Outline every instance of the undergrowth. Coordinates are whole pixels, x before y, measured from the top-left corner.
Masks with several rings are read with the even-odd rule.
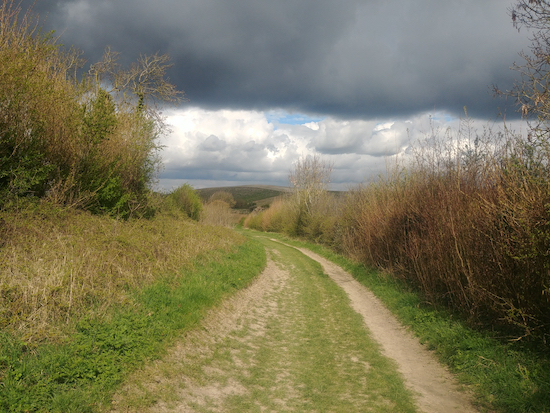
[[[463,317],[444,309],[436,309],[405,283],[392,277],[386,273],[371,269],[358,262],[347,259],[320,245],[283,237],[277,234],[270,234],[274,238],[283,239],[286,244],[308,248],[341,266],[375,294],[427,347],[435,352],[439,359],[455,373],[461,382],[474,392],[478,406],[487,411],[495,411],[507,413],[550,413],[550,358],[548,354],[521,342],[507,342],[499,339],[498,333],[488,331],[482,332],[469,328]]]

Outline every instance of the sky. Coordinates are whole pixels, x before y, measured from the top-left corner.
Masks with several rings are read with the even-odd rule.
[[[513,103],[494,97],[492,86],[508,91],[519,78],[511,66],[522,61],[519,52],[528,50],[530,43],[527,31],[514,29],[508,12],[514,0],[156,0],[37,0],[33,10],[41,16],[45,30],[55,29],[63,44],[81,49],[89,63],[100,60],[106,45],[121,53],[122,62],[134,62],[140,54],[169,53],[174,64],[169,73],[170,81],[185,93],[187,100],[178,106],[163,108],[172,132],[161,138],[164,169],[160,175],[159,188],[169,190],[185,183],[200,187],[252,184],[288,185],[288,174],[299,157],[317,154],[334,165],[332,183],[333,189],[346,189],[384,174],[390,164],[410,151],[411,143],[429,134],[432,128],[457,130],[465,109],[479,127],[502,122],[502,113],[518,129],[524,128]],[[22,0],[23,8],[33,0]]]

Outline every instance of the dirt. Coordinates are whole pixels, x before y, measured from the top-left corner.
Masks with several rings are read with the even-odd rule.
[[[320,263],[325,271],[347,294],[355,311],[362,315],[364,322],[383,349],[384,354],[396,361],[407,385],[418,394],[418,405],[421,411],[428,413],[472,413],[477,411],[471,404],[468,396],[463,392],[459,391],[458,383],[451,373],[437,361],[432,353],[419,343],[412,333],[403,327],[393,315],[372,292],[358,282],[348,273],[338,266],[318,255],[306,249],[298,249],[304,254]]]
[[[297,315],[285,313],[280,309],[280,295],[293,295],[289,285],[290,273],[269,259],[266,269],[250,286],[224,302],[222,306],[210,312],[202,324],[202,328],[190,332],[173,348],[168,356],[150,365],[135,375],[115,398],[113,402],[113,412],[222,412],[228,399],[253,392],[242,383],[258,368],[257,348],[269,332],[269,319],[288,317],[287,323],[302,323],[307,321],[296,319]],[[418,342],[410,332],[400,325],[395,318],[370,291],[356,281],[341,268],[308,250],[299,249],[302,253],[321,264],[324,270],[348,295],[352,308],[361,315],[372,336],[381,346],[384,355],[395,361],[407,387],[415,393],[418,410],[428,413],[476,412],[465,393],[459,391],[457,382],[450,373],[437,362],[432,354]],[[260,400],[252,407],[241,411],[301,411],[291,407],[295,394],[289,366],[282,362],[275,366],[276,384],[264,398],[270,398],[269,404]],[[366,372],[371,367],[356,354],[348,354],[351,361],[364,366]],[[276,350],[285,353],[287,344],[270,343]],[[269,252],[274,258],[281,259],[280,251],[273,250]],[[368,411],[392,411],[374,405]],[[220,358],[219,351],[228,353]],[[141,405],[149,407],[123,407]],[[351,394],[346,397],[356,397]]]

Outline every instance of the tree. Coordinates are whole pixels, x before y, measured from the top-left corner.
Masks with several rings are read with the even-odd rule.
[[[515,65],[514,69],[520,72],[522,79],[509,94],[517,100],[522,114],[526,119],[535,122],[532,126],[533,137],[547,140],[550,129],[548,122],[550,121],[550,1],[544,0],[517,0],[515,6],[509,11],[514,25],[518,30],[523,27],[532,30],[531,39],[530,53],[524,52],[520,53],[525,62],[521,65]]]
[[[331,163],[324,160],[317,154],[313,156],[302,157],[295,163],[294,168],[289,175],[289,180],[293,190],[294,207],[297,214],[296,231],[300,235],[304,227],[313,214],[314,207],[326,193],[333,167]]]
[[[159,102],[170,103],[178,103],[183,99],[184,93],[176,89],[166,76],[167,70],[173,66],[170,62],[170,58],[167,54],[141,55],[128,69],[124,69],[118,62],[120,54],[107,47],[101,61],[91,66],[89,73],[95,84],[99,85],[103,82],[107,82],[111,88],[110,92],[117,96],[123,102],[132,102],[140,112],[146,109],[152,110],[155,104]],[[146,105],[149,101],[153,105]]]

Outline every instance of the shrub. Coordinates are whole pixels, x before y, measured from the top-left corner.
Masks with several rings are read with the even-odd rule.
[[[203,206],[200,197],[193,187],[188,184],[184,184],[170,193],[167,198],[169,203],[170,203],[184,213],[190,218],[196,221],[200,219]]]
[[[147,213],[149,189],[160,167],[158,138],[164,132],[164,125],[158,112],[148,103],[151,99],[171,102],[179,100],[179,93],[163,78],[168,65],[168,56],[143,56],[127,71],[116,63],[117,55],[108,49],[102,61],[92,66],[78,81],[75,74],[79,68],[79,51],[64,49],[51,34],[44,35],[37,28],[37,19],[28,10],[24,15],[10,0],[0,5],[0,208],[15,198],[34,196],[59,204],[83,207],[95,213],[106,213],[127,218],[136,213]]]
[[[215,200],[205,205],[204,209],[204,213],[202,216],[202,221],[207,224],[211,225],[228,227],[232,227],[238,222],[237,215],[232,213],[231,209],[229,204],[221,200]]]
[[[208,203],[211,203],[215,201],[222,201],[228,204],[231,208],[235,206],[236,202],[232,194],[226,191],[217,191],[212,194],[208,200]]]

